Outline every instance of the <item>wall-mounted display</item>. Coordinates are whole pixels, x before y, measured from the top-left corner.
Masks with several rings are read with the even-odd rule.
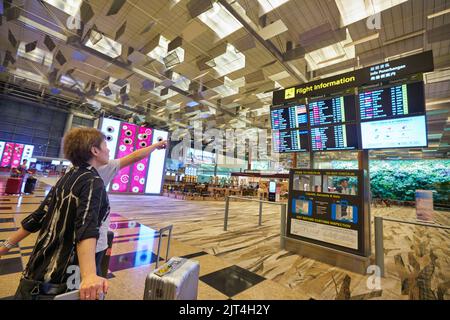
[[[347,150],[354,150],[359,149],[358,129],[356,124],[348,124],[346,125],[339,125],[311,128],[311,145],[313,151],[324,151]]]
[[[308,123],[308,118],[307,109],[306,105],[302,104],[298,104],[285,107],[277,108],[271,110],[271,124],[273,130],[281,130],[296,129],[302,127],[306,127]]]
[[[311,127],[316,126],[356,121],[357,117],[356,115],[355,100],[355,95],[348,95],[310,102],[308,104],[310,120]]]
[[[135,193],[160,194],[161,192],[166,155],[165,151],[155,151],[147,158],[141,160],[131,166],[126,167],[120,170],[107,188],[110,192],[125,193]],[[155,143],[160,139],[168,140],[168,132],[156,130],[152,128],[142,127],[130,123],[122,122],[116,120],[103,118],[100,123],[100,130],[105,134],[108,147],[110,150],[110,159],[118,159],[126,156],[138,149],[144,148]]]
[[[309,151],[309,134],[308,130],[272,130],[273,137],[272,141],[273,147],[274,152],[284,153],[297,152]]]
[[[416,82],[411,83],[379,88],[359,93],[359,101],[360,117],[362,122],[374,120],[379,120],[417,114],[425,114],[424,82]]]
[[[368,149],[402,148],[405,147],[427,147],[427,135],[426,118],[425,114],[420,116],[408,117],[393,119],[365,122],[361,122],[361,131],[362,149]]]

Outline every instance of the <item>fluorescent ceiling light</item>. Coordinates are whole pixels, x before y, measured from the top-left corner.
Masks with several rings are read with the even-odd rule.
[[[76,16],[79,12],[82,1],[83,0],[42,0],[45,2],[49,4],[66,13],[71,16]]]
[[[259,16],[261,16],[277,8],[285,3],[289,1],[290,0],[258,0],[258,2],[260,5],[260,11]]]
[[[132,67],[132,71],[144,77],[145,78],[150,80],[156,83],[157,84],[158,84],[162,81],[160,79],[142,70],[135,67]]]
[[[217,72],[219,77],[221,77],[228,74],[241,69],[245,67],[245,55],[237,50],[233,45],[227,44],[226,52],[219,56],[207,62],[208,63],[215,66],[212,68]]]
[[[121,55],[122,51],[122,44],[119,43],[110,38],[109,38],[104,35],[102,35],[101,39],[94,44],[91,41],[90,36],[89,38],[85,45],[95,50],[112,58],[116,58]],[[97,31],[93,30],[91,31],[94,32],[98,33]]]
[[[79,81],[74,79],[71,77],[64,75],[62,75],[60,79],[61,84],[65,85],[69,87],[74,87],[80,89],[80,90],[84,90],[84,87],[85,85],[83,81]]]
[[[218,38],[222,39],[233,33],[244,26],[219,3],[215,2],[212,8],[198,16],[198,18],[217,34]]]
[[[67,36],[55,31],[52,29],[26,17],[22,16],[18,17],[18,21],[20,21],[31,28],[39,30],[64,42],[68,41],[67,40]]]
[[[12,71],[11,72],[11,73],[20,78],[21,78],[43,84],[48,84],[48,81],[42,76],[25,70],[18,68]]]
[[[189,79],[175,72],[174,71],[172,75],[172,79],[175,83],[174,82],[174,86],[182,90],[187,91],[189,90],[189,86],[191,82]]]
[[[147,56],[151,58],[156,60],[162,64],[164,64],[163,58],[167,56],[168,54],[168,45],[170,41],[163,36],[161,34],[159,38],[158,45],[153,50],[148,53],[147,52]]]
[[[25,52],[25,48],[26,44],[25,42],[21,42],[18,49],[18,56],[38,63],[40,64],[44,63],[43,64],[48,67],[52,64],[53,55],[49,52],[44,50],[37,47],[32,51],[28,52]]]
[[[212,89],[218,93],[219,93],[220,97],[223,98],[234,95],[239,93],[239,84],[243,85],[241,79],[243,78],[238,79],[239,81],[234,82],[230,79],[228,77],[224,77],[224,84],[223,84]],[[245,77],[244,79],[244,85],[245,83]]]
[[[432,14],[428,15],[427,17],[428,19],[432,19],[440,16],[443,15],[450,13],[450,8],[446,9],[442,11]]]
[[[311,70],[316,70],[322,68],[345,61],[351,59],[355,58],[355,46],[347,45],[352,42],[352,40],[347,28],[346,33],[346,40],[328,46],[305,54],[305,58]]]
[[[341,15],[341,26],[346,26],[376,14],[385,10],[393,7],[407,1],[408,0],[373,0],[369,1],[365,0],[335,0],[336,4]]]

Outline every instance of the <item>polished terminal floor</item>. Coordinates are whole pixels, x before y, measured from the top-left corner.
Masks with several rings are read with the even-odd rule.
[[[110,227],[115,233],[108,275],[110,287],[107,299],[142,299],[146,275],[155,267],[157,241],[155,230],[173,224],[173,232],[169,256],[184,256],[200,262],[200,276],[198,296],[199,300],[280,299],[292,300],[315,299],[450,299],[450,250],[448,230],[385,222],[384,231],[386,277],[381,279],[381,288],[373,288],[370,276],[357,274],[279,249],[280,212],[278,206],[264,205],[262,226],[258,226],[258,204],[247,202],[231,202],[228,231],[223,231],[224,201],[186,201],[166,197],[110,195],[112,218]],[[0,196],[0,240],[5,239],[20,226],[21,220],[38,207],[49,187],[41,180],[34,195],[14,196]],[[0,260],[0,299],[12,299],[23,269],[31,255],[36,235],[32,235]],[[415,208],[393,207],[372,207],[372,215],[388,216],[408,220],[414,220]],[[450,218],[449,212],[436,212],[436,223],[449,226]],[[6,178],[0,176],[0,193],[2,195]],[[164,257],[166,242],[164,238],[162,251]]]

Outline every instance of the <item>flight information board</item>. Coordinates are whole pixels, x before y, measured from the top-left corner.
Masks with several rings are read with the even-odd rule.
[[[415,114],[425,113],[424,87],[423,82],[417,82],[413,83],[381,88],[369,91],[363,92],[359,94],[359,105],[361,121],[377,120],[400,117]]]
[[[308,122],[307,110],[306,105],[299,104],[301,105],[294,105],[286,107],[273,109],[271,111],[271,122],[273,130],[279,130],[296,129],[302,127],[306,127]]]
[[[311,146],[313,151],[320,151],[343,150],[354,150],[359,148],[357,129],[357,126],[353,124],[346,125],[340,125],[311,128]]]
[[[355,95],[348,95],[325,100],[315,101],[308,104],[310,119],[311,126],[316,126],[330,124],[334,124],[346,122],[351,121],[356,121],[356,116]]]
[[[274,129],[273,134],[273,140],[272,140],[274,152],[283,153],[296,152],[309,151],[309,134],[308,130],[283,130],[279,131]]]

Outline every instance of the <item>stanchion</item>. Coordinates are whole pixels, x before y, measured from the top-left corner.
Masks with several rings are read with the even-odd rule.
[[[381,217],[376,216],[374,220],[375,234],[375,262],[378,267],[379,267],[380,271],[380,276],[384,278],[384,254],[383,233],[383,218]]]

